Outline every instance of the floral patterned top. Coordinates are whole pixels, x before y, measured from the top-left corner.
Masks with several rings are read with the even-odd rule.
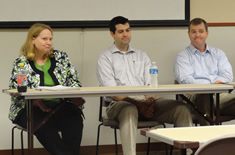
[[[72,65],[70,60],[69,60],[68,56],[64,51],[54,50],[54,57],[50,59],[51,61],[51,66],[49,70],[48,71],[50,75],[55,83],[55,85],[60,85],[74,87],[81,87],[81,84],[79,80],[78,73]],[[44,73],[36,68],[33,61],[31,61],[27,59],[23,56],[21,56],[14,61],[12,70],[11,75],[9,87],[11,89],[17,89],[17,72],[19,68],[19,63],[24,63],[24,69],[25,67],[28,72],[27,73],[27,88],[29,89],[33,89],[38,87],[39,86],[44,86]],[[24,108],[26,104],[26,100],[19,97],[11,97],[11,103],[9,115],[9,119],[13,121],[14,121],[19,112]],[[83,106],[79,108],[83,109]]]

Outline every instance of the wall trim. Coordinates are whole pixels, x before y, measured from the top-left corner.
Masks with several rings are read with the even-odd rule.
[[[155,142],[150,144],[150,152],[164,152],[166,151],[166,147],[168,148],[168,152],[170,152],[170,146],[165,144],[166,143],[159,142]],[[99,155],[115,154],[115,146],[113,145],[100,145],[99,150]],[[81,146],[80,155],[90,155],[95,154],[96,150],[96,146],[94,145],[90,146]],[[145,153],[147,149],[147,143],[138,143],[136,147],[137,149],[137,153]],[[43,148],[35,148],[33,152],[33,155],[51,155]],[[0,155],[11,155],[11,150],[0,150]],[[15,149],[15,155],[21,155],[21,149]],[[119,143],[118,148],[119,153],[123,152],[122,151],[121,145]],[[174,148],[174,152],[180,152],[180,150],[176,148]],[[27,149],[25,149],[25,154],[29,154],[27,152]]]
[[[208,26],[214,27],[217,26],[224,26],[222,27],[227,26],[235,26],[235,23],[208,23]]]

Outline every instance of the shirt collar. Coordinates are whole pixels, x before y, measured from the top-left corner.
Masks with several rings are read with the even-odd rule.
[[[122,52],[118,49],[114,43],[113,43],[111,47],[111,52],[114,53],[118,52],[119,53],[124,53]],[[127,49],[126,53],[135,52],[133,48],[129,45],[128,50]]]
[[[189,46],[190,51],[194,54],[198,51],[199,52],[199,50],[197,50],[191,43]],[[211,53],[209,46],[206,44],[206,52],[204,53]]]

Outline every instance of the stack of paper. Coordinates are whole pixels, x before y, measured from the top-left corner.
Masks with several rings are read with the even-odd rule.
[[[64,90],[74,90],[74,89],[78,90],[81,88],[79,87],[71,87],[59,85],[55,86],[40,86],[36,89],[39,90],[53,90],[57,91]]]

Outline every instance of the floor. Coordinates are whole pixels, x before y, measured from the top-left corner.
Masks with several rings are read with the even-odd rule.
[[[148,155],[166,155],[166,152],[154,152],[156,153],[153,152]],[[173,152],[173,154],[171,155],[180,155],[180,152]],[[146,155],[146,153],[139,153],[141,154],[136,154],[139,155]],[[170,154],[169,151],[168,154]]]
[[[166,152],[162,151],[160,152],[152,152],[148,155],[166,155]],[[179,151],[175,151],[171,154],[174,155],[181,155],[181,152]],[[192,155],[192,151],[188,149],[187,151],[187,155]],[[137,153],[137,155],[146,155],[146,153]],[[105,155],[116,155],[114,154],[102,154]],[[170,152],[167,153],[170,154]],[[121,154],[120,154],[118,155],[123,155]]]
[[[148,155],[166,155],[166,152],[152,152]],[[173,154],[171,155],[180,155],[180,152],[176,151],[178,152],[173,152]],[[146,153],[137,153],[137,155],[146,155]],[[116,155],[114,154],[102,154],[105,155]],[[169,151],[168,154],[170,154]],[[123,154],[118,154],[121,155]]]

